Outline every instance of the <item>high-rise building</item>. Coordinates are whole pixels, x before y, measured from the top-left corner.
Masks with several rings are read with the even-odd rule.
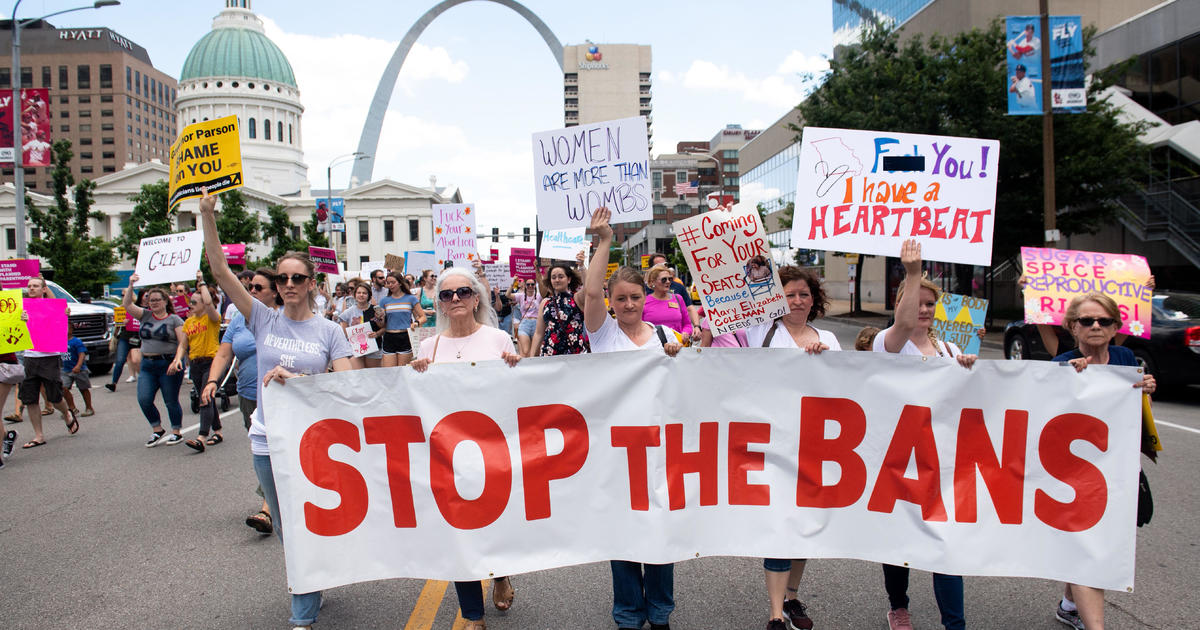
[[[564,46],[563,55],[564,83],[564,122],[567,127],[623,118],[642,116],[647,117],[647,136],[653,149],[652,134],[651,47],[647,45],[623,44],[596,44],[589,41],[585,44]]]
[[[905,22],[934,0],[833,0],[832,6],[833,28],[833,43],[835,47],[851,45],[859,41],[863,30],[873,25],[894,28]]]
[[[145,48],[105,27],[58,28],[42,20],[22,26],[20,85],[27,88],[49,88],[52,134],[51,141],[66,139],[71,141],[74,154],[70,164],[74,179],[92,179],[120,170],[124,165],[155,160],[166,162],[177,131],[174,109],[177,81],[154,67]],[[53,192],[50,167],[26,167],[24,182],[29,189],[45,193]],[[0,90],[12,90],[11,57],[6,55],[0,62]],[[0,21],[0,50],[11,51],[12,40],[11,20]],[[12,164],[1,170],[9,182],[13,174]]]

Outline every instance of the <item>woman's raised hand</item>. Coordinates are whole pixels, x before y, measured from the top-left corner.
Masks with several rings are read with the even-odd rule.
[[[602,206],[593,211],[589,228],[603,240],[608,240],[612,238],[613,232],[609,223],[611,216],[611,211],[606,207]]]
[[[921,245],[916,239],[908,239],[903,242],[901,250],[901,261],[907,275],[915,277],[919,277],[921,273]]]
[[[203,196],[199,204],[201,213],[211,213],[215,211],[217,198],[209,194],[206,189],[203,189]]]

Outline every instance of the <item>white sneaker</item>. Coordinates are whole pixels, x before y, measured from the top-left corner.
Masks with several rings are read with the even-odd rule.
[[[134,375],[130,375],[125,381],[127,383],[132,383],[136,382],[137,378],[135,373]]]
[[[161,444],[170,445],[174,445],[183,442],[184,438],[179,434],[169,433],[166,438],[160,441]]]

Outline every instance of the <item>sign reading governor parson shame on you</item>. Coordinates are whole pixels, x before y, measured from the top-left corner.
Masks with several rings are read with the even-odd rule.
[[[170,159],[169,207],[176,208],[178,203],[186,199],[202,197],[204,188],[211,194],[243,186],[243,180],[238,121],[234,114],[219,119],[192,124],[186,127],[171,148]]]
[[[536,133],[532,137],[534,160],[536,200],[539,229],[546,230],[587,227],[594,209],[603,205],[611,210],[613,224],[652,220],[650,172],[646,122],[645,117],[635,117]]]

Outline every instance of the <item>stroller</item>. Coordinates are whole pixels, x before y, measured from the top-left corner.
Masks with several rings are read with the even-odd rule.
[[[214,403],[217,404],[220,412],[227,411],[231,405],[231,398],[237,394],[237,378],[230,376],[236,374],[238,362],[237,358],[233,357],[230,365],[219,380]],[[201,407],[200,396],[204,384],[193,383],[190,392],[191,411],[195,414],[199,412]]]

